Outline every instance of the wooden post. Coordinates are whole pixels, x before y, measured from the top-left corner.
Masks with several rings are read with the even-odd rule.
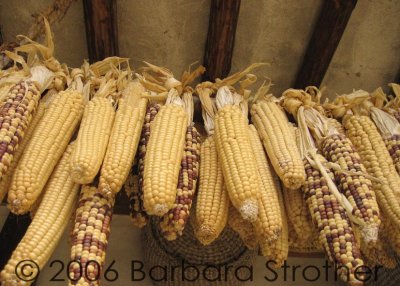
[[[114,56],[118,55],[118,40],[117,17],[117,9],[116,0],[83,0],[87,43],[90,63],[98,61],[110,56]]]
[[[229,74],[231,67],[231,63],[235,39],[235,36],[239,13],[241,0],[212,0],[211,3],[209,24],[203,64],[207,70],[203,75],[203,80],[209,80],[213,81],[217,78],[224,78]]]
[[[317,22],[314,29],[311,39],[308,45],[302,65],[297,75],[295,83],[295,88],[304,88],[309,85],[320,86],[333,56],[339,43],[353,10],[356,6],[357,0],[325,0]]]

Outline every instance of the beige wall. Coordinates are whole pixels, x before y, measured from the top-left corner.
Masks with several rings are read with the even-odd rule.
[[[202,60],[207,30],[210,0],[118,0],[118,19],[120,54],[132,58],[134,66],[138,66],[143,59],[156,64],[166,66],[179,76],[186,67],[193,62]],[[233,72],[241,69],[253,62],[267,62],[271,65],[256,72],[257,75],[271,77],[274,83],[273,92],[277,95],[293,84],[321,5],[323,0],[291,0],[287,1],[271,0],[243,0],[242,4],[236,37],[236,42],[233,61]],[[394,80],[399,69],[400,59],[398,52],[400,45],[400,17],[400,6],[395,0],[359,0],[351,19],[323,82],[328,88],[328,94],[348,92],[353,88],[360,88],[371,90]],[[77,66],[87,57],[87,53],[83,19],[82,0],[73,3],[64,20],[53,28],[56,44],[56,55],[63,61],[72,66]],[[3,27],[5,40],[11,40],[16,34],[25,33],[31,22],[30,13],[35,12],[50,4],[52,0],[32,1],[16,0],[12,1],[0,0],[0,23]]]

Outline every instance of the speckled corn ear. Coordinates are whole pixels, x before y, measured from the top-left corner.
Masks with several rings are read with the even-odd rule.
[[[258,194],[258,206],[259,211],[257,220],[253,224],[258,237],[260,241],[267,241],[271,242],[278,239],[282,231],[282,219],[279,201],[279,194],[281,191],[281,187],[279,181],[268,160],[256,129],[253,124],[249,126],[250,132],[250,136],[251,146],[256,160],[258,172],[261,179],[261,188]]]
[[[1,285],[31,285],[24,281],[20,280],[16,274],[24,270],[17,267],[18,263],[25,260],[33,260],[42,270],[50,258],[63,234],[65,229],[76,206],[79,192],[79,185],[74,183],[70,177],[69,166],[69,162],[74,144],[70,143],[64,154],[54,170],[44,191],[42,200],[36,211],[35,215],[24,236],[13,253],[6,266],[0,274],[0,279]],[[25,264],[20,264],[21,267]]]
[[[252,119],[255,126],[256,127],[273,167],[275,171],[282,181],[285,186],[290,189],[299,189],[305,181],[305,171],[297,148],[295,143],[295,139],[290,129],[290,126],[288,120],[282,110],[281,111],[275,102],[262,100],[262,101],[252,105],[251,112]]]
[[[118,109],[116,112],[115,118],[103,163],[101,168],[99,188],[105,195],[115,194],[120,191],[128,175],[136,153],[146,111],[147,99],[139,97],[145,89],[139,82],[135,82],[130,83],[124,92],[129,93],[118,101]]]
[[[147,213],[151,215],[162,216],[168,212],[168,210],[172,208],[175,201],[177,190],[179,172],[184,149],[186,131],[188,116],[182,105],[171,103],[161,107],[151,126],[151,135],[147,146],[144,167],[144,184],[143,188],[144,198],[144,206]]]
[[[66,90],[54,95],[54,98],[40,121],[34,131],[28,145],[24,148],[24,153],[18,163],[11,181],[8,196],[8,205],[11,211],[17,214],[27,213],[32,205],[40,195],[57,163],[61,157],[74,133],[81,118],[84,106],[84,102],[82,93],[72,90]]]
[[[34,82],[28,81],[21,81],[12,87],[7,94],[5,103],[1,105],[0,110],[0,178],[6,173],[14,158],[14,154],[18,148],[31,122],[34,113],[36,109],[41,95],[37,86]]]
[[[214,135],[211,135],[202,142],[200,152],[200,174],[196,208],[196,216],[197,226],[195,229],[195,234],[197,238],[202,244],[207,245],[213,242],[218,237],[225,227],[227,223],[229,206],[230,205],[228,193],[225,186],[221,166],[219,161],[215,142]]]
[[[114,197],[103,196],[96,187],[86,186],[82,187],[80,196],[76,212],[74,228],[72,235],[71,260],[78,263],[71,263],[69,270],[69,285],[99,285],[99,273],[103,273],[102,269],[104,265],[106,256],[106,251],[108,244],[108,239],[110,232],[110,226],[114,203]],[[81,275],[81,273],[86,273],[86,275]]]
[[[372,185],[381,211],[388,220],[395,226],[400,226],[400,178],[396,170],[392,160],[383,140],[374,124],[369,117],[353,115],[345,118],[343,122],[346,130],[346,134],[354,145],[357,150],[368,173],[377,179],[372,181]]]
[[[115,110],[110,100],[104,97],[95,97],[86,104],[76,141],[76,147],[72,155],[71,162],[71,174],[74,181],[80,184],[88,184],[92,182],[99,171],[105,155],[115,116]]]
[[[144,208],[143,197],[143,188],[144,166],[144,160],[146,155],[146,151],[151,129],[150,127],[161,106],[157,104],[150,104],[147,108],[140,139],[138,150],[137,159],[138,157],[137,178],[138,176],[137,188],[132,188],[129,197],[130,212],[132,220],[134,225],[140,228],[146,225],[148,221],[148,216]],[[127,183],[133,186],[134,182],[132,176],[134,176],[133,172],[131,172]]]
[[[2,201],[4,197],[7,193],[9,189],[11,181],[12,176],[17,166],[19,161],[23,154],[26,146],[28,145],[39,122],[43,116],[45,111],[45,106],[43,103],[39,103],[38,107],[34,115],[29,127],[26,132],[24,137],[19,145],[19,148],[15,151],[13,160],[10,165],[6,173],[1,177],[0,182],[0,201]]]
[[[179,174],[177,189],[177,192],[174,205],[163,217],[160,223],[160,225],[163,235],[169,240],[174,240],[179,236],[181,236],[190,216],[190,211],[195,194],[199,170],[200,152],[200,136],[193,124],[187,127],[184,154],[181,163],[181,168]]]
[[[349,281],[355,281],[354,273],[356,268],[362,266],[364,263],[362,259],[359,247],[352,226],[345,210],[337,200],[330,190],[327,183],[326,179],[321,175],[320,171],[311,166],[307,159],[303,159],[306,172],[306,182],[303,188],[304,196],[313,221],[318,230],[320,242],[324,248],[330,262],[336,264],[338,268],[344,270],[339,266],[347,266],[350,272]],[[345,282],[347,278],[347,270],[337,273]],[[334,180],[334,174],[327,168],[328,175]],[[326,164],[326,160],[320,155],[320,161]]]

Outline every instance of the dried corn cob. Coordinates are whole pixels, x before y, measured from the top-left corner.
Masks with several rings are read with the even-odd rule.
[[[13,160],[14,153],[16,152],[22,139],[32,120],[33,114],[35,113],[41,94],[41,89],[46,82],[52,77],[52,72],[43,66],[38,66],[31,69],[32,76],[29,79],[20,81],[9,90],[4,104],[0,105],[0,180],[7,171]]]
[[[45,111],[45,105],[40,102],[36,111],[28,128],[24,137],[19,145],[19,148],[15,151],[13,160],[10,165],[6,173],[0,180],[0,201],[2,201],[5,195],[8,191],[10,186],[11,179],[15,169],[17,166],[19,161],[22,156],[26,146],[27,146],[31,139],[38,123],[41,119]]]
[[[256,129],[253,125],[249,125],[250,130],[249,134],[252,150],[254,154],[257,165],[258,173],[261,179],[261,188],[258,194],[258,219],[253,223],[255,231],[260,241],[268,241],[270,242],[276,240],[280,236],[282,229],[282,220],[279,202],[279,194],[281,191],[280,183],[268,160],[264,151],[263,146]]]
[[[122,97],[118,102],[118,109],[116,113],[115,118],[103,164],[101,168],[99,187],[101,191],[106,191],[105,195],[116,194],[121,188],[127,177],[134,159],[138,145],[143,124],[144,117],[146,111],[147,99],[140,97],[145,90],[143,86],[136,80],[128,85],[124,91]]]
[[[28,212],[31,206],[39,196],[58,161],[61,157],[76,129],[82,115],[84,103],[82,92],[74,89],[65,90],[60,92],[54,96],[45,113],[36,128],[29,143],[26,147],[22,156],[18,163],[11,181],[8,197],[8,202],[10,210],[17,214],[22,214]]]
[[[281,234],[276,240],[271,243],[265,240],[263,241],[259,241],[260,245],[261,254],[268,259],[275,261],[275,265],[272,267],[277,268],[281,267],[288,257],[289,249],[289,237],[287,215],[285,209],[284,203],[283,201],[282,192],[278,193],[280,209],[280,214],[282,222],[282,229]]]
[[[371,113],[371,118],[374,122],[381,135],[390,154],[397,171],[400,175],[400,124],[395,117],[377,108],[373,107],[369,109]]]
[[[322,155],[316,154],[316,149],[306,124],[304,117],[303,107],[300,107],[297,117],[297,121],[299,125],[298,144],[305,168],[306,172],[306,182],[302,189],[313,222],[319,233],[319,240],[323,247],[327,255],[330,262],[337,265],[338,273],[343,281],[348,281],[353,284],[360,282],[355,279],[354,273],[356,269],[364,264],[354,232],[348,215],[346,210],[342,205],[343,203],[338,190],[334,182],[334,176],[333,172],[325,167],[327,161]],[[310,154],[313,159],[308,159]]]
[[[188,116],[183,107],[183,103],[175,89],[171,89],[168,95],[167,104],[161,107],[152,124],[152,129],[150,138],[147,146],[144,167],[144,183],[143,187],[144,199],[144,206],[147,213],[153,215],[162,216],[172,208],[176,197],[180,164],[183,154],[184,148],[187,118]]]
[[[92,182],[99,171],[104,158],[114,120],[115,112],[114,108],[110,99],[103,97],[95,97],[86,104],[83,115],[77,139],[76,147],[71,158],[71,173],[74,181],[81,184],[87,184]]]
[[[232,94],[228,87],[224,86],[217,91],[216,102],[218,111],[215,117],[215,140],[220,163],[223,171],[224,179],[230,199],[234,207],[237,208],[244,219],[252,222],[256,220],[258,215],[258,203],[257,198],[261,185],[261,181],[257,169],[257,163],[251,145],[249,137],[249,131],[247,119],[238,105],[242,99],[238,94]]]
[[[229,199],[228,193],[224,185],[222,170],[218,158],[214,137],[212,134],[201,143],[200,158],[200,171],[199,186],[197,198],[196,218],[198,226],[195,232],[196,237],[202,244],[207,245],[216,240],[225,227],[228,219]]]
[[[231,205],[229,207],[229,212],[228,223],[231,228],[237,233],[238,233],[243,242],[246,246],[247,248],[252,249],[256,249],[258,245],[258,242],[256,233],[254,228],[251,223],[243,219],[243,218],[236,208]]]
[[[288,222],[291,226],[295,235],[300,239],[306,241],[311,240],[315,230],[307,205],[304,199],[304,196],[301,190],[287,190],[283,189],[283,194],[285,206],[287,213],[291,215],[288,218]]]
[[[372,181],[380,208],[392,225],[400,226],[400,208],[399,204],[400,192],[400,178],[396,171],[395,167],[389,153],[386,148],[385,144],[373,122],[366,116],[351,115],[345,117],[343,121],[347,136],[349,137],[359,153],[364,164],[370,175],[374,176],[377,180]]]
[[[319,238],[319,234],[313,225],[312,233],[308,234],[306,240],[304,237],[297,235],[289,218],[288,217],[289,246],[289,250],[293,252],[300,253],[320,253],[324,251],[323,246],[320,242]],[[309,212],[307,205],[307,212]],[[300,189],[299,192],[303,192]],[[309,221],[312,223],[312,220]],[[285,195],[285,190],[284,193]]]
[[[143,186],[144,164],[144,160],[146,153],[146,149],[148,141],[150,137],[150,127],[161,106],[157,104],[150,104],[147,108],[140,139],[138,152],[137,156],[138,156],[137,172],[138,176],[138,186],[137,191],[133,190],[129,196],[130,206],[130,211],[132,219],[134,225],[140,228],[146,225],[148,220],[148,216],[144,208],[143,199]]]
[[[168,211],[163,217],[160,224],[163,234],[168,240],[174,240],[179,236],[181,236],[190,215],[190,211],[196,188],[198,173],[200,154],[200,138],[196,129],[193,125],[188,128],[186,135],[185,155],[181,163],[181,169],[179,175],[176,199],[173,208]]]
[[[337,166],[334,173],[340,192],[345,195],[352,208],[352,215],[362,229],[362,237],[367,243],[370,241],[376,241],[378,234],[378,229],[380,222],[379,210],[371,182],[367,177],[368,173],[361,160],[359,154],[354,147],[353,143],[344,134],[340,134],[335,128],[326,121],[326,118],[314,109],[308,108],[304,110],[305,119],[309,128],[314,132],[314,136],[320,144],[320,148],[322,155]]]
[[[161,219],[160,225],[163,235],[169,240],[174,240],[179,236],[181,236],[190,215],[190,211],[196,188],[198,174],[200,155],[200,138],[199,134],[194,126],[193,119],[193,101],[191,92],[185,92],[183,96],[186,109],[189,115],[185,144],[184,153],[181,164],[178,181],[176,198],[173,206]]]
[[[27,274],[21,276],[21,272],[25,274],[23,267],[24,263],[18,264],[20,261],[29,260],[33,261],[38,265],[39,269],[30,269],[34,272],[43,268],[54,251],[67,225],[75,207],[78,198],[79,186],[71,180],[69,169],[69,161],[74,144],[71,143],[66,150],[54,171],[44,191],[44,195],[41,203],[33,219],[24,236],[16,248],[0,276],[1,285],[30,285],[32,281],[28,282],[19,279]]]
[[[305,181],[305,173],[303,165],[295,145],[295,139],[290,131],[289,123],[283,111],[272,101],[262,100],[252,105],[251,112],[253,122],[256,127],[258,132],[276,173],[280,178],[285,186],[290,189],[299,189]]]
[[[99,276],[104,265],[110,230],[110,226],[114,202],[114,196],[108,197],[102,195],[96,187],[85,185],[82,188],[76,212],[75,225],[72,236],[71,261],[75,261],[78,263],[71,263],[69,270],[69,285],[99,285]],[[85,275],[80,274],[85,273]]]
[[[198,240],[204,245],[208,245],[217,239],[227,224],[229,205],[230,205],[228,193],[225,187],[221,165],[218,159],[218,154],[215,141],[214,130],[214,118],[217,111],[215,104],[210,97],[212,90],[209,88],[205,88],[199,85],[196,89],[202,104],[202,113],[206,132],[209,136],[205,139],[201,145],[200,152],[200,172],[198,192],[197,197],[196,218],[197,226],[194,233]]]

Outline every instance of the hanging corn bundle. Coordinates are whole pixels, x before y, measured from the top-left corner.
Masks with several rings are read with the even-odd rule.
[[[345,135],[340,133],[331,122],[315,108],[312,104],[307,102],[311,97],[310,93],[292,89],[285,92],[283,104],[286,110],[290,111],[295,117],[297,110],[292,106],[297,106],[305,104],[304,117],[308,127],[311,131],[318,144],[318,147],[324,157],[331,162],[331,166],[335,168],[334,173],[335,179],[338,183],[338,187],[342,196],[343,204],[352,220],[362,230],[362,238],[367,242],[373,242],[377,240],[380,221],[379,210],[376,199],[375,193],[366,169],[363,164],[359,155],[351,142]]]
[[[204,245],[208,245],[217,239],[227,224],[229,205],[230,205],[229,198],[224,181],[221,164],[219,160],[215,141],[214,128],[214,119],[217,111],[215,104],[210,97],[212,89],[200,83],[196,88],[202,104],[202,114],[208,136],[201,144],[200,151],[200,174],[197,198],[195,235],[200,242]]]
[[[134,170],[132,169],[127,181],[125,185],[125,189],[131,189],[129,196],[129,200],[130,212],[132,220],[134,225],[141,228],[146,225],[148,220],[148,216],[144,208],[143,197],[144,168],[144,161],[146,153],[147,144],[150,137],[151,125],[161,106],[155,103],[151,103],[147,108],[140,139],[137,155],[137,188],[132,188],[134,183]]]
[[[19,262],[33,261],[39,268],[32,268],[32,277],[36,277],[38,273],[34,272],[42,270],[51,256],[57,246],[73,212],[78,198],[79,190],[79,186],[71,180],[69,169],[69,160],[75,143],[71,143],[67,148],[64,154],[54,170],[43,192],[44,194],[40,205],[37,210],[33,219],[24,236],[12,254],[6,265],[0,274],[0,279],[1,285],[7,286],[16,285],[31,285],[32,281],[21,280],[21,277],[26,277],[26,273],[24,269],[25,264]]]
[[[161,230],[165,238],[169,240],[174,240],[179,236],[181,236],[190,215],[190,211],[196,188],[199,170],[200,152],[200,137],[193,123],[193,114],[194,110],[192,94],[192,90],[189,89],[183,93],[183,100],[188,117],[184,152],[181,163],[178,180],[177,191],[174,205],[162,218],[160,224]]]
[[[17,214],[27,213],[32,205],[40,195],[48,179],[67,146],[75,131],[81,118],[84,107],[84,102],[82,77],[83,77],[81,70],[75,68],[71,74],[73,80],[67,90],[56,93],[48,94],[46,101],[50,102],[45,112],[34,131],[16,167],[10,183],[10,187],[8,195],[8,202],[10,210]]]
[[[142,94],[146,91],[138,80],[131,81],[123,92],[121,97],[118,101],[118,109],[116,113],[115,118],[103,164],[101,168],[99,186],[99,190],[106,195],[116,194],[122,187],[127,177],[134,159],[139,142],[141,132],[146,111],[147,102],[147,98],[142,98]]]
[[[82,187],[78,205],[76,211],[74,227],[72,234],[71,263],[68,270],[69,285],[79,285],[83,286],[90,285],[94,286],[100,284],[100,276],[103,272],[103,268],[105,261],[111,222],[114,203],[114,196],[107,197],[100,193],[96,187],[86,185]]]
[[[319,233],[319,240],[324,249],[329,261],[337,265],[338,273],[342,280],[347,281],[355,285],[362,282],[356,279],[355,274],[356,269],[364,264],[351,222],[345,207],[346,201],[346,197],[339,192],[334,182],[334,175],[332,171],[326,167],[327,161],[322,155],[318,154],[305,120],[304,107],[299,107],[297,114],[297,121],[299,126],[298,147],[305,166],[306,174],[306,182],[302,189],[313,222]],[[348,271],[344,268],[340,266],[346,266]]]

